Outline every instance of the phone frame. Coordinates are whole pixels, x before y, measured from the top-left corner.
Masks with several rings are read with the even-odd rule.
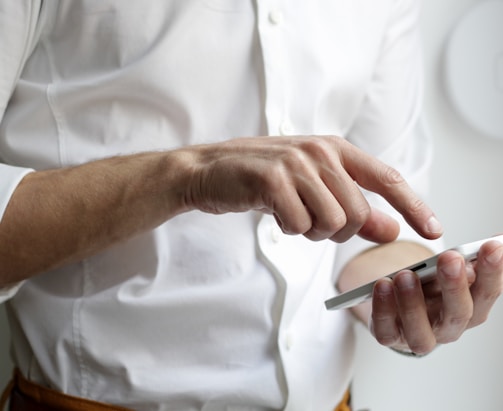
[[[372,298],[373,289],[375,284],[378,280],[377,279],[368,283],[338,295],[325,301],[325,306],[327,310],[334,310],[352,307]],[[394,272],[384,277],[392,278],[401,271],[406,270],[410,270],[416,273],[419,277],[423,285],[435,278],[437,261],[440,254],[428,258]],[[476,260],[477,254],[481,245],[488,241],[495,240],[503,243],[503,235],[499,235],[468,243],[463,244],[449,249],[459,252],[467,262]]]

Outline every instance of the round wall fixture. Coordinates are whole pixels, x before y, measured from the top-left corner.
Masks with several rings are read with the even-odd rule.
[[[454,107],[461,116],[475,131],[490,137],[503,139],[503,0],[487,0],[479,3],[468,12],[455,27],[448,42],[445,57],[445,81],[448,95]]]

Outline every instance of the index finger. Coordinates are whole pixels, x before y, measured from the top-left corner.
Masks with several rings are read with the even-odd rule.
[[[443,228],[431,209],[422,201],[396,169],[384,163],[347,142],[341,155],[342,156],[346,170],[361,187],[381,195],[400,213],[411,227],[422,236],[429,239],[434,239],[440,237],[443,232]]]

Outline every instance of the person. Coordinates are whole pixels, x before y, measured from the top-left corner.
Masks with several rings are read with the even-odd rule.
[[[484,321],[501,289],[503,245],[491,240],[482,246],[477,264],[465,264],[458,252],[447,251],[440,256],[436,282],[423,290],[411,271],[377,283],[372,303],[336,312],[324,310],[327,298],[437,252],[441,247],[442,227],[426,203],[431,144],[421,116],[422,83],[417,0],[308,1],[152,0],[147,2],[18,0],[3,2],[0,8],[0,113],[0,284],[9,319],[17,384],[10,393],[12,409],[86,409],[177,410],[332,410],[341,402],[350,383],[354,352],[353,315],[368,322],[378,342],[398,351],[425,354]]]

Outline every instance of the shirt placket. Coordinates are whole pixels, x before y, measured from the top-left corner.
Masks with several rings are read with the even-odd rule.
[[[264,74],[266,90],[265,112],[269,135],[277,135],[286,136],[295,134],[295,128],[290,115],[290,89],[287,82],[288,64],[287,54],[288,50],[288,15],[286,7],[280,0],[257,0],[258,31],[260,40],[264,67]]]
[[[257,10],[258,32],[261,44],[266,92],[265,113],[269,135],[287,136],[296,134],[294,124],[291,117],[291,90],[288,83],[288,75],[289,71],[288,62],[288,15],[285,3],[277,0],[257,0]],[[284,236],[274,220],[269,216],[265,216],[258,228],[258,236],[261,249],[265,258],[269,260],[283,292],[280,298],[283,298],[281,317],[278,327],[278,346],[288,393],[285,410],[301,409],[308,409],[310,405],[306,401],[306,396],[297,383],[299,378],[295,372],[296,355],[295,342],[295,331],[292,324],[296,309],[296,303],[306,284],[300,285],[301,281],[290,278],[294,267],[286,267],[282,262],[289,259],[287,254],[288,250],[283,244]]]

